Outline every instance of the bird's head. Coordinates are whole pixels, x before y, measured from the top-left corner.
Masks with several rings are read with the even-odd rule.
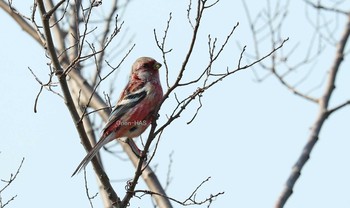
[[[148,57],[139,57],[135,62],[132,67],[132,78],[140,80],[145,81],[159,80],[159,73],[158,71],[159,69],[162,65],[155,60],[155,59]]]

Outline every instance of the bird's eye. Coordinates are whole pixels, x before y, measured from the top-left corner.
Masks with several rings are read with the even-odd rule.
[[[147,68],[149,67],[149,64],[148,63],[144,63],[142,66],[142,67]]]

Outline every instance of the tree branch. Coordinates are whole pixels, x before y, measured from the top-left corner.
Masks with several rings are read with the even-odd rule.
[[[14,181],[17,177],[21,169],[24,162],[25,158],[22,158],[21,162],[18,168],[17,169],[16,173],[12,174],[11,172],[10,178],[7,180],[1,179],[0,181],[5,183],[4,188],[3,186],[0,190],[0,208],[4,208],[5,207],[17,197],[17,195],[13,196],[4,203],[2,199],[2,194]]]
[[[66,75],[63,70],[57,56],[51,33],[49,24],[50,18],[47,13],[44,5],[43,0],[37,0],[37,1],[41,15],[44,33],[46,38],[46,43],[47,49],[51,59],[53,67],[54,67],[54,71],[59,80],[61,87],[65,100],[66,105],[68,109],[71,114],[73,121],[76,126],[78,132],[82,142],[87,149],[92,149],[87,136],[82,122],[80,122],[80,117],[74,105],[74,102],[71,95],[66,79]],[[109,197],[113,204],[119,205],[120,201],[118,196],[113,189],[111,185],[107,176],[95,157],[92,161],[95,170],[100,180],[103,185],[105,190],[107,190]]]
[[[330,114],[331,113],[336,111],[328,109],[329,102],[335,88],[335,83],[336,77],[343,61],[344,55],[345,47],[348,41],[350,33],[350,15],[348,15],[348,19],[342,35],[338,43],[336,52],[333,64],[330,69],[330,72],[328,76],[328,80],[322,96],[319,100],[319,112],[317,117],[311,130],[310,135],[308,141],[304,147],[301,154],[298,159],[295,165],[293,166],[292,171],[276,203],[276,208],[282,208],[293,193],[293,189],[297,180],[298,180],[301,174],[301,171],[308,160],[313,149],[318,140],[321,129],[324,123]],[[339,107],[347,105],[346,103]]]
[[[40,44],[42,43],[42,41],[40,37],[37,33],[35,29],[21,16],[17,13],[19,12],[15,12],[13,7],[6,3],[5,0],[0,0],[0,8],[1,8],[8,14],[12,17],[14,21],[16,21],[19,26],[28,34]]]
[[[166,198],[179,204],[183,206],[200,205],[207,203],[208,203],[208,206],[206,207],[210,207],[211,203],[219,196],[224,194],[224,192],[219,192],[215,194],[212,194],[207,198],[203,200],[199,201],[196,198],[198,191],[204,183],[208,182],[210,178],[209,176],[208,178],[200,183],[190,195],[188,198],[182,201],[175,199],[175,198],[164,195],[154,192],[146,190],[135,190],[135,194],[138,193],[143,193],[144,195],[148,194],[151,195],[155,195]]]

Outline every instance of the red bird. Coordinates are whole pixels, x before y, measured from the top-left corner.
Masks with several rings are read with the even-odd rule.
[[[163,93],[159,78],[159,74],[158,70],[162,65],[152,58],[148,57],[141,57],[136,60],[132,67],[131,73],[128,84],[127,84],[118,101],[111,113],[107,123],[102,131],[102,135],[100,139],[90,152],[86,156],[77,167],[72,176],[81,171],[92,159],[104,145],[111,141],[124,137],[131,138],[126,140],[133,151],[137,156],[140,156],[140,151],[131,139],[137,137],[144,132],[151,123],[155,113],[154,111],[161,101],[163,97]]]

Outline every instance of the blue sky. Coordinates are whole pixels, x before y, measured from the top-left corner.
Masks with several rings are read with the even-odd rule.
[[[170,155],[173,151],[171,173],[172,181],[167,191],[170,196],[182,200],[186,199],[196,186],[210,176],[211,180],[200,189],[197,198],[204,199],[210,194],[225,191],[224,195],[217,198],[211,207],[272,207],[276,200],[287,178],[309,135],[309,130],[317,114],[318,107],[292,94],[271,76],[261,83],[257,83],[253,71],[248,69],[235,74],[208,91],[202,98],[203,106],[196,119],[190,126],[185,123],[191,118],[197,106],[193,106],[164,132],[152,165],[157,165],[156,172],[161,182],[165,184]],[[25,161],[17,179],[2,195],[4,201],[12,196],[18,196],[8,207],[90,207],[85,195],[83,173],[71,179],[71,174],[85,154],[69,114],[61,98],[44,90],[38,102],[38,113],[33,112],[34,101],[40,87],[29,72],[28,66],[43,80],[47,79],[47,61],[44,50],[23,32],[2,10],[0,16],[4,31],[0,33],[1,47],[0,53],[2,68],[0,75],[3,102],[0,110],[2,135],[0,149],[1,179],[7,179],[17,168],[23,156]],[[349,108],[345,108],[330,117],[323,128],[318,142],[294,189],[294,193],[285,207],[349,207],[350,168],[347,164],[350,156]],[[187,49],[191,30],[186,18],[187,2],[150,0],[141,7],[136,0],[132,2],[124,16],[124,28],[129,29],[125,35],[134,35],[135,48],[118,73],[115,94],[111,98],[114,103],[125,84],[132,62],[139,56],[152,56],[161,62],[161,54],[154,43],[153,28],[162,34],[171,11],[173,19],[169,32],[168,47],[174,49],[167,59],[174,79]],[[255,51],[247,19],[241,2],[222,0],[205,15],[194,55],[186,75],[192,77],[207,58],[207,37],[209,33],[221,43],[236,22],[240,23],[226,51],[215,67],[220,70],[236,66],[240,52],[236,44],[247,45],[247,55]],[[285,47],[286,52],[299,42],[299,47],[291,58],[296,61],[303,58],[313,30],[304,17],[304,3],[293,1],[282,35],[290,38]],[[127,179],[135,172],[130,163],[103,153],[108,174],[112,180]],[[313,67],[312,79],[300,89],[307,90],[318,84],[330,66],[336,48],[327,46],[324,54]],[[337,80],[337,87],[331,104],[335,105],[347,99],[349,84],[349,63],[346,58]],[[175,105],[173,98],[162,107],[159,123],[163,121]],[[93,194],[98,191],[92,169],[89,165],[87,169],[90,190]],[[131,207],[151,207],[151,201],[146,198],[141,199],[133,198]],[[252,14],[265,6],[265,1],[246,1],[252,10]],[[30,15],[30,5],[15,0],[13,4],[26,14]],[[113,182],[117,192],[124,191],[125,182]],[[338,38],[345,21],[340,16],[339,30],[334,33],[334,38]],[[97,197],[93,202],[95,207],[103,207]],[[165,70],[160,73],[162,82],[165,88]],[[312,95],[319,96],[324,87],[320,87]],[[254,71],[260,74],[266,73],[260,68],[255,66]],[[109,85],[103,85],[99,92],[108,91]],[[296,77],[309,69],[305,68],[296,72]],[[178,93],[184,96],[193,89],[185,90]],[[145,184],[139,183],[139,189],[145,189]],[[269,53],[270,47],[261,49]]]

